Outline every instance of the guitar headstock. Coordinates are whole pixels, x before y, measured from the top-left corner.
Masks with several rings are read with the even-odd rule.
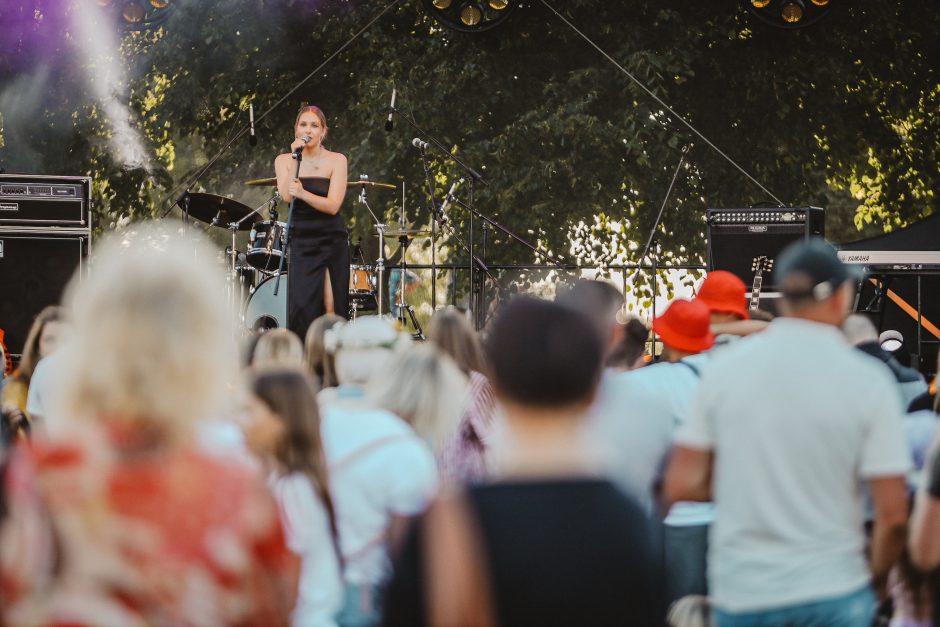
[[[767,256],[759,256],[752,259],[752,269],[756,274],[760,274],[764,272],[768,272],[772,271],[774,263],[774,259]]]

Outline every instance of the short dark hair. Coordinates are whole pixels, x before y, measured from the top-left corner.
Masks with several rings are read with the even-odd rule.
[[[563,406],[591,400],[602,371],[603,347],[601,337],[595,326],[584,314],[558,304],[526,297],[512,300],[493,323],[486,341],[486,351],[489,359],[494,387],[500,395],[521,405],[542,407]]]
[[[649,329],[639,318],[630,318],[625,325],[625,330],[623,338],[614,348],[608,356],[606,361],[607,365],[612,367],[631,368],[646,353],[646,346],[649,336]]]
[[[583,279],[578,281],[567,290],[559,293],[556,298],[556,303],[584,314],[595,324],[602,337],[606,337],[617,322],[617,314],[624,304],[624,297],[616,287],[604,281]]]

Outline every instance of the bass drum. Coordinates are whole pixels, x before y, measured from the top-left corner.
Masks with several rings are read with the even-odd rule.
[[[287,326],[287,280],[288,276],[285,272],[281,277],[278,295],[273,295],[277,276],[266,277],[255,289],[249,298],[245,309],[244,322],[248,329],[254,331],[260,331]]]

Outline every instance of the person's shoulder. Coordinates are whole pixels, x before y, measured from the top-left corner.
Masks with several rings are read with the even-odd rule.
[[[292,161],[292,153],[286,152],[287,153],[282,153],[276,156],[274,162],[276,166],[280,164],[286,163]]]
[[[328,157],[336,164],[341,164],[345,166],[348,162],[346,155],[340,152],[334,151],[328,151]]]

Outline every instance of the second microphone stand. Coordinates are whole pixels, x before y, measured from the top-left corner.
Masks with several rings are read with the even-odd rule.
[[[479,173],[450,151],[434,136],[419,126],[411,115],[394,106],[390,106],[388,110],[401,116],[412,128],[436,147],[441,154],[465,171],[470,180],[469,205],[473,206],[475,198],[475,184],[489,185]],[[471,288],[469,294],[469,309],[474,315],[475,326],[478,330],[482,325],[482,298],[478,298],[479,290],[476,279],[476,257],[473,252],[474,238],[473,211],[468,217],[468,244],[462,244],[469,254],[470,284]],[[436,289],[432,289],[432,309],[436,309]],[[424,146],[418,146],[424,158],[426,150]],[[436,204],[431,212],[433,217],[437,212]],[[487,276],[493,277],[487,268],[484,272]],[[435,204],[432,185],[432,204]],[[437,282],[431,281],[435,288]],[[479,269],[485,268],[485,263]],[[478,260],[481,265],[483,260]]]

